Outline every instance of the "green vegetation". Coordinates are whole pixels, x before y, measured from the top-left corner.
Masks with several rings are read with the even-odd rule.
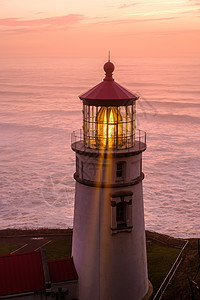
[[[22,244],[13,244],[4,242],[0,242],[0,255],[8,254],[12,252],[13,251],[14,251],[22,246]]]
[[[174,248],[168,246],[156,244],[152,244],[152,245],[147,246],[147,255],[148,265],[149,279],[153,285],[154,293],[155,294],[158,289],[169,271],[175,261],[177,257],[180,252],[180,249]]]
[[[54,240],[50,243],[45,246],[46,250],[47,258],[48,260],[52,260],[66,258],[71,257],[71,251],[72,243],[71,239],[69,239],[63,238],[65,239]]]

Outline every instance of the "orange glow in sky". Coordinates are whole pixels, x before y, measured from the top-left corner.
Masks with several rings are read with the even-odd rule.
[[[72,57],[104,57],[109,49],[115,56],[124,57],[175,57],[179,56],[194,57],[200,55],[200,0],[158,0],[114,0],[75,0],[71,1],[61,0],[0,0],[0,57],[32,57],[45,56],[49,57],[53,56]]]

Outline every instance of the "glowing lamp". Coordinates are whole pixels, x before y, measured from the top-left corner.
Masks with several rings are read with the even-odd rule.
[[[119,111],[118,111],[117,107],[101,107],[101,108],[97,114],[96,119],[96,129],[95,133],[96,145],[100,148],[104,148],[109,149],[116,148],[122,141],[122,133],[123,129],[122,124],[122,118]]]
[[[109,60],[104,66],[105,75],[106,75],[103,81],[79,97],[83,102],[83,125],[84,145],[87,147],[97,149],[120,149],[129,148],[134,146],[135,132],[135,102],[139,97],[126,89],[114,81],[112,74],[114,70],[114,66]]]

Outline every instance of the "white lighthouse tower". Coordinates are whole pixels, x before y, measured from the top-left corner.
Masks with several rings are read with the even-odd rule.
[[[142,170],[142,153],[146,148],[146,133],[135,129],[136,101],[139,97],[115,82],[112,76],[114,65],[109,61],[104,65],[105,77],[103,81],[79,97],[83,102],[83,130],[73,134],[72,148],[76,153],[76,171],[74,175],[76,186],[72,254],[79,279],[79,300],[134,300],[149,299],[151,292],[150,284],[148,280],[145,235],[142,181],[144,177]]]

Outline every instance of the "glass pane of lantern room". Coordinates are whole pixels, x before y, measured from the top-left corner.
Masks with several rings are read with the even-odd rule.
[[[132,129],[133,135],[133,146],[135,142],[135,134],[136,120],[135,121],[136,113],[136,104],[134,103],[132,107],[132,114],[133,118],[132,116],[133,126],[133,131]]]
[[[108,122],[108,140],[107,145],[108,143],[108,148],[116,148],[117,144],[118,132],[118,120],[122,119],[121,118],[119,114],[118,109],[117,107],[108,107],[108,116],[107,114]]]
[[[83,105],[83,130],[84,138],[84,142],[87,147],[88,143],[88,136],[87,138],[88,134],[88,124],[87,119],[88,111],[87,113],[88,107],[87,105]]]
[[[132,147],[133,145],[133,121],[132,117],[133,119],[132,110],[132,105],[128,105],[130,106],[127,106],[126,111],[126,119],[127,135],[127,143],[128,147]]]
[[[95,147],[95,118],[96,114],[95,107],[93,106],[89,106],[90,113],[89,114],[89,135],[90,143],[90,147],[93,148]]]
[[[122,106],[118,108],[119,113],[121,117],[121,120],[119,121],[118,130],[120,133],[121,138],[119,142],[119,148],[126,148],[126,137],[125,132],[126,134],[125,125],[125,118],[126,114],[125,110],[125,106]]]
[[[97,148],[101,148],[102,149],[106,147],[107,129],[107,107],[97,107],[95,122],[95,132],[96,144]]]

